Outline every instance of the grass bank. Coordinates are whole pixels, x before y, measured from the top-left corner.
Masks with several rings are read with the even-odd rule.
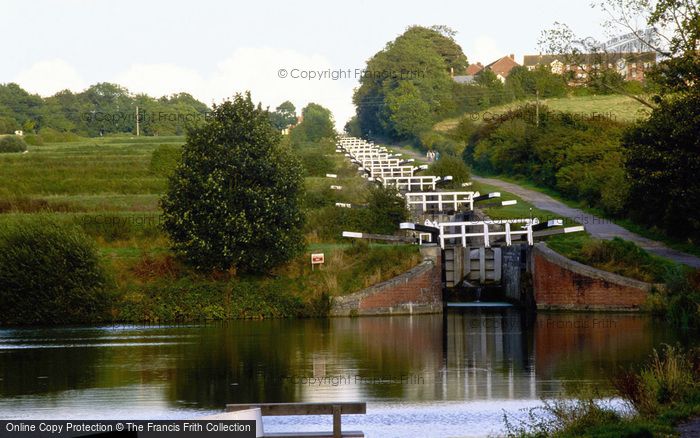
[[[575,96],[546,99],[540,99],[540,104],[545,105],[552,111],[569,112],[591,117],[596,115],[609,117],[617,121],[630,122],[647,117],[649,113],[649,109],[637,101],[626,96],[625,95],[607,95]],[[480,123],[499,116],[527,103],[535,103],[535,100],[522,100],[492,107],[481,111],[443,120],[437,123],[433,129],[440,132],[446,132],[456,128],[460,121],[466,118],[476,123]]]
[[[307,218],[305,233],[308,244],[305,253],[264,276],[244,277],[233,275],[200,275],[181,264],[171,253],[169,239],[163,232],[158,201],[167,184],[167,177],[175,166],[184,137],[113,137],[84,139],[78,141],[29,145],[28,154],[0,154],[0,227],[27,219],[76,226],[94,242],[110,281],[108,314],[95,315],[94,321],[157,322],[211,320],[238,318],[295,317],[324,315],[330,297],[350,293],[390,278],[418,264],[420,257],[416,246],[352,244],[339,235],[344,230],[363,231],[362,210],[335,208],[335,202],[366,203],[370,183],[357,176],[355,169],[328,145],[305,151],[300,155],[307,171],[304,205]],[[310,264],[310,252],[325,252],[326,265],[312,271]],[[325,172],[338,174],[336,179],[325,178]],[[330,190],[330,185],[342,186],[341,190]]]

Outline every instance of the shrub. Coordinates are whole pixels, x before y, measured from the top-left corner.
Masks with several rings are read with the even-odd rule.
[[[350,209],[337,207],[332,205],[310,210],[307,214],[307,222],[304,230],[305,234],[314,233],[318,239],[326,242],[340,240],[343,231],[369,232],[371,228],[368,223],[368,210],[361,208],[354,208]]]
[[[320,177],[325,176],[326,173],[330,173],[334,171],[335,167],[334,161],[320,150],[315,150],[304,150],[298,153],[298,155],[301,160],[305,176],[311,176]]]
[[[0,153],[4,153],[23,152],[27,150],[27,145],[24,140],[20,137],[12,135],[0,137]]]
[[[400,197],[395,189],[379,187],[372,187],[369,192],[368,197],[368,206],[367,210],[368,216],[368,232],[382,234],[394,234],[398,229],[399,224],[407,219],[409,215],[405,205],[405,201]]]
[[[624,168],[624,156],[621,140],[625,125],[603,118],[586,119],[571,113],[550,111],[544,106],[540,106],[538,126],[535,105],[523,105],[481,125],[469,138],[469,142],[464,152],[464,160],[476,170],[490,174],[505,174],[525,177],[540,185],[551,188],[572,199],[584,201],[587,205],[600,208],[609,214],[621,214],[630,198],[629,190],[630,182]]]
[[[70,132],[65,132],[59,131],[53,128],[48,127],[44,127],[39,130],[39,134],[43,141],[48,143],[71,142],[80,140],[80,136],[74,133]]]
[[[107,303],[104,291],[107,280],[93,243],[75,227],[55,224],[44,220],[18,221],[0,230],[0,307],[2,311],[0,318],[1,324],[58,324],[92,322],[100,319]]]
[[[591,240],[585,243],[581,250],[581,257],[585,263],[611,272],[649,282],[662,282],[666,277],[667,273],[673,264],[650,254],[632,242],[616,237],[612,240]]]
[[[700,327],[700,271],[686,272],[681,268],[677,268],[670,271],[666,278],[665,287],[661,292],[655,295],[660,295],[663,313],[665,318],[674,325],[685,328]]]
[[[660,353],[654,350],[648,363],[639,371],[629,370],[620,374],[613,379],[613,384],[621,397],[630,403],[641,414],[645,416],[654,416],[663,408],[675,403],[686,401],[691,397],[698,388],[696,371],[694,365],[696,358],[676,347],[664,345]]]
[[[428,169],[427,174],[443,177],[448,176],[452,176],[454,180],[446,187],[459,189],[462,187],[462,183],[468,182],[470,178],[470,170],[461,158],[447,155],[443,157],[439,160],[432,163]]]

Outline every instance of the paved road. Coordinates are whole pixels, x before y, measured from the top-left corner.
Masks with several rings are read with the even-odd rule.
[[[617,237],[634,242],[641,247],[650,252],[692,267],[700,268],[700,258],[695,256],[672,249],[660,242],[643,237],[615,224],[611,220],[602,218],[575,208],[570,207],[561,202],[554,199],[547,195],[534,190],[524,188],[516,184],[507,182],[497,179],[480,177],[473,175],[472,179],[478,182],[495,186],[514,194],[538,208],[550,211],[563,217],[572,219],[584,225],[589,233],[594,237],[607,240]]]

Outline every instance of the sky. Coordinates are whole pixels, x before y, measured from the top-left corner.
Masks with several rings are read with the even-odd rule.
[[[272,2],[261,0],[244,2],[205,0],[188,1],[76,0],[0,0],[0,53],[0,83],[15,82],[30,92],[48,96],[66,88],[78,92],[97,82],[115,82],[135,93],[145,93],[155,97],[185,91],[209,105],[250,89],[253,99],[272,109],[285,100],[291,100],[299,110],[309,102],[316,102],[331,109],[339,129],[355,113],[351,98],[353,89],[358,86],[358,73],[369,58],[411,25],[446,25],[457,31],[456,40],[462,47],[470,63],[481,62],[485,64],[512,53],[521,64],[523,55],[539,53],[537,42],[542,30],[551,28],[554,22],[566,23],[579,34],[600,37],[603,12],[590,8],[590,0],[413,1],[364,1],[339,2],[306,0]],[[335,80],[330,77],[340,71],[344,74]]]

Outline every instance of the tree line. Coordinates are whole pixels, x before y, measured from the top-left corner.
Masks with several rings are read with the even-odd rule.
[[[209,107],[189,94],[181,93],[156,98],[143,94],[134,94],[120,85],[109,83],[98,83],[79,93],[64,90],[45,98],[28,92],[15,83],[0,84],[0,134],[6,134],[21,130],[28,134],[38,134],[50,141],[59,141],[63,138],[82,136],[91,137],[112,134],[136,133],[136,125],[138,119],[140,133],[144,135],[183,135],[188,127],[201,122],[208,115]]]

